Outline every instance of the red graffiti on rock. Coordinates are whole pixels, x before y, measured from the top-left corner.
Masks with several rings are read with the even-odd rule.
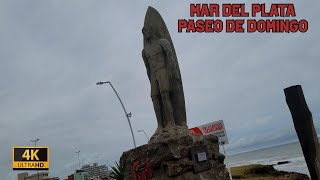
[[[134,178],[134,180],[147,180],[148,175],[151,178],[153,176],[150,166],[149,160],[146,160],[145,164],[141,164],[140,166],[140,161],[138,160],[135,162],[134,163],[132,167]]]

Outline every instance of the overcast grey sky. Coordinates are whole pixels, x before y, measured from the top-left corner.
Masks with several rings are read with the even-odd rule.
[[[109,86],[95,86],[96,81],[111,81],[123,100],[128,111],[132,113],[132,124],[138,147],[146,142],[146,137],[136,130],[143,129],[151,137],[157,126],[150,96],[150,86],[141,56],[142,44],[141,30],[148,5],[155,7],[164,18],[173,39],[179,61],[185,93],[188,123],[189,128],[224,119],[230,144],[226,146],[229,153],[246,149],[288,141],[296,138],[292,120],[284,98],[283,88],[298,84],[302,85],[309,106],[313,114],[315,125],[319,133],[320,127],[319,64],[320,50],[319,40],[319,1],[280,1],[284,3],[294,3],[298,19],[306,19],[309,23],[308,33],[275,33],[231,34],[221,33],[203,34],[177,33],[177,19],[189,19],[189,6],[191,1],[154,0],[146,1],[129,1],[93,0],[88,1],[30,0],[19,1],[13,0],[2,0],[0,4],[0,132],[0,179],[8,180],[15,179],[18,172],[11,170],[11,146],[32,145],[31,139],[40,138],[38,145],[49,146],[51,158],[50,167],[50,175],[65,178],[74,172],[78,165],[77,155],[73,152],[80,150],[81,165],[96,162],[112,165],[123,153],[133,147],[132,139],[126,118],[116,96]],[[220,4],[234,1],[214,1]],[[240,3],[253,1],[236,1]]]

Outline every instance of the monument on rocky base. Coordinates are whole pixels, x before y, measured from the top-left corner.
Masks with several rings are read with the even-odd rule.
[[[153,179],[160,180],[171,179],[192,180],[205,179],[224,180],[229,179],[228,172],[225,167],[224,162],[224,155],[220,154],[219,149],[218,138],[212,135],[196,138],[189,133],[186,120],[186,110],[181,76],[178,62],[173,43],[167,28],[160,14],[153,7],[148,7],[142,32],[144,39],[144,47],[142,51],[142,55],[146,68],[147,73],[151,86],[151,96],[157,120],[158,127],[148,144],[144,145],[123,153],[120,159],[120,164],[123,165],[125,178],[137,180]]]

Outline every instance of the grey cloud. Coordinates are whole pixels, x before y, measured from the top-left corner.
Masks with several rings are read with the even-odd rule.
[[[146,2],[122,1],[92,1],[88,2],[70,1],[8,1],[0,1],[0,32],[1,36],[0,49],[0,115],[1,170],[0,179],[8,180],[15,179],[18,172],[11,171],[11,147],[17,145],[31,145],[30,139],[41,138],[39,145],[48,145],[51,150],[51,161],[50,174],[64,178],[75,170],[78,165],[77,157],[74,152],[79,150],[82,164],[96,162],[96,154],[100,154],[99,163],[112,165],[120,157],[123,151],[133,148],[130,130],[122,108],[109,85],[95,86],[96,81],[111,81],[119,93],[128,111],[133,113],[131,120],[138,146],[147,142],[145,136],[136,131],[143,128],[150,137],[156,128],[156,122],[149,93],[150,89],[141,55],[142,43],[141,29],[147,5],[151,5],[160,11],[171,33],[179,60],[184,87],[189,127],[197,126],[221,119],[225,122],[230,143],[226,149],[234,152],[258,144],[263,145],[295,136],[291,116],[285,102],[283,88],[296,84],[302,84],[310,108],[313,113],[316,128],[320,129],[320,115],[318,111],[320,105],[319,88],[319,44],[318,25],[315,18],[320,12],[315,8],[318,2],[296,2],[297,19],[306,18],[310,24],[308,33],[270,34],[228,34],[224,33],[202,34],[177,33],[177,19],[189,18],[189,3],[177,1],[150,1]],[[217,3],[227,3],[225,0]]]

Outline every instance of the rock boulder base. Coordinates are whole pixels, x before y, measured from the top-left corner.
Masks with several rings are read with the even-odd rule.
[[[225,156],[219,153],[218,137],[211,135],[205,136],[197,139],[196,136],[187,135],[176,139],[171,139],[166,141],[144,145],[123,153],[120,159],[120,163],[124,166],[124,170],[125,180],[138,180],[145,179],[164,180],[168,179],[187,180],[225,180],[229,179],[229,175],[224,163]]]

